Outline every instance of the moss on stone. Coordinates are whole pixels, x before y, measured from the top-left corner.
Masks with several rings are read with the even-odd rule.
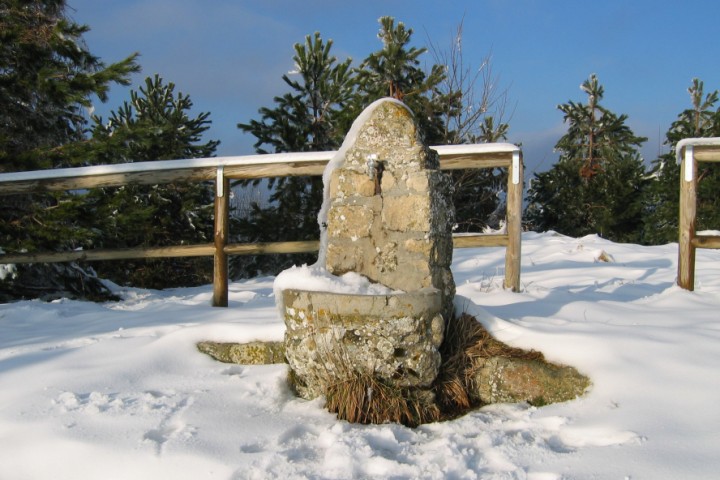
[[[204,341],[198,343],[197,347],[200,352],[204,353],[221,362],[228,363],[251,365],[259,365],[285,363],[285,347],[283,342],[266,342],[258,341],[246,343],[235,343]]]

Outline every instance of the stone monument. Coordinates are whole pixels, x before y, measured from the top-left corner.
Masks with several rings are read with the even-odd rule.
[[[324,174],[325,197],[319,219],[321,246],[317,264],[289,269],[277,276],[273,290],[286,326],[284,342],[253,342],[241,345],[202,341],[197,348],[223,361],[253,363],[274,362],[283,356],[290,366],[290,381],[300,396],[309,399],[325,395],[327,408],[348,421],[364,423],[398,422],[410,426],[451,417],[471,408],[494,402],[526,402],[537,405],[570,400],[583,393],[591,382],[571,367],[549,364],[539,352],[529,352],[497,342],[474,318],[467,315],[452,316],[455,287],[450,268],[453,247],[451,231],[454,221],[449,178],[439,170],[438,154],[422,143],[411,112],[400,102],[386,98],[371,105],[358,117],[334,159],[329,163]]]
[[[449,195],[451,186],[449,178],[440,171],[438,154],[423,144],[412,114],[404,104],[389,98],[373,103],[358,117],[337,155],[329,164],[324,174],[325,194],[323,209],[320,214],[321,246],[317,267],[325,269],[329,275],[340,276],[352,272],[386,288],[386,293],[370,295],[305,290],[292,288],[277,292],[286,327],[285,341],[286,355],[296,389],[301,396],[309,399],[323,394],[328,385],[351,372],[366,374],[400,387],[429,388],[437,375],[441,361],[439,350],[446,323],[452,319],[455,287],[451,272],[453,210]]]

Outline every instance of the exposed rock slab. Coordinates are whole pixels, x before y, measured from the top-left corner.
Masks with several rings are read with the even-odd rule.
[[[264,342],[260,341],[241,343],[203,341],[197,344],[198,350],[221,362],[227,363],[251,365],[260,365],[281,363],[285,363],[285,348],[283,342]]]
[[[541,359],[532,359],[501,357],[479,358],[474,383],[477,389],[476,393],[481,403],[487,404],[496,403],[508,403],[527,402],[536,406],[572,400],[583,394],[590,384],[590,380],[572,367],[553,364]]]

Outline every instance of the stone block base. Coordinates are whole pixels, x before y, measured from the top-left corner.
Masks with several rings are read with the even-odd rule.
[[[442,314],[442,299],[439,290],[429,289],[417,293],[390,295],[353,295],[295,290],[283,291],[284,313],[286,327],[285,342],[286,354],[296,389],[301,397],[310,399],[324,394],[328,385],[345,379],[351,371],[368,374],[399,387],[429,387],[437,376],[441,361],[438,349],[442,341],[445,323]]]

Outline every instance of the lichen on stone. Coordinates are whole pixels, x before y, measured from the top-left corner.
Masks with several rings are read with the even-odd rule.
[[[281,363],[285,363],[285,351],[284,342],[267,342],[259,341],[244,343],[223,342],[204,341],[198,343],[197,347],[200,352],[204,353],[221,362],[227,363],[251,365],[260,365]]]

